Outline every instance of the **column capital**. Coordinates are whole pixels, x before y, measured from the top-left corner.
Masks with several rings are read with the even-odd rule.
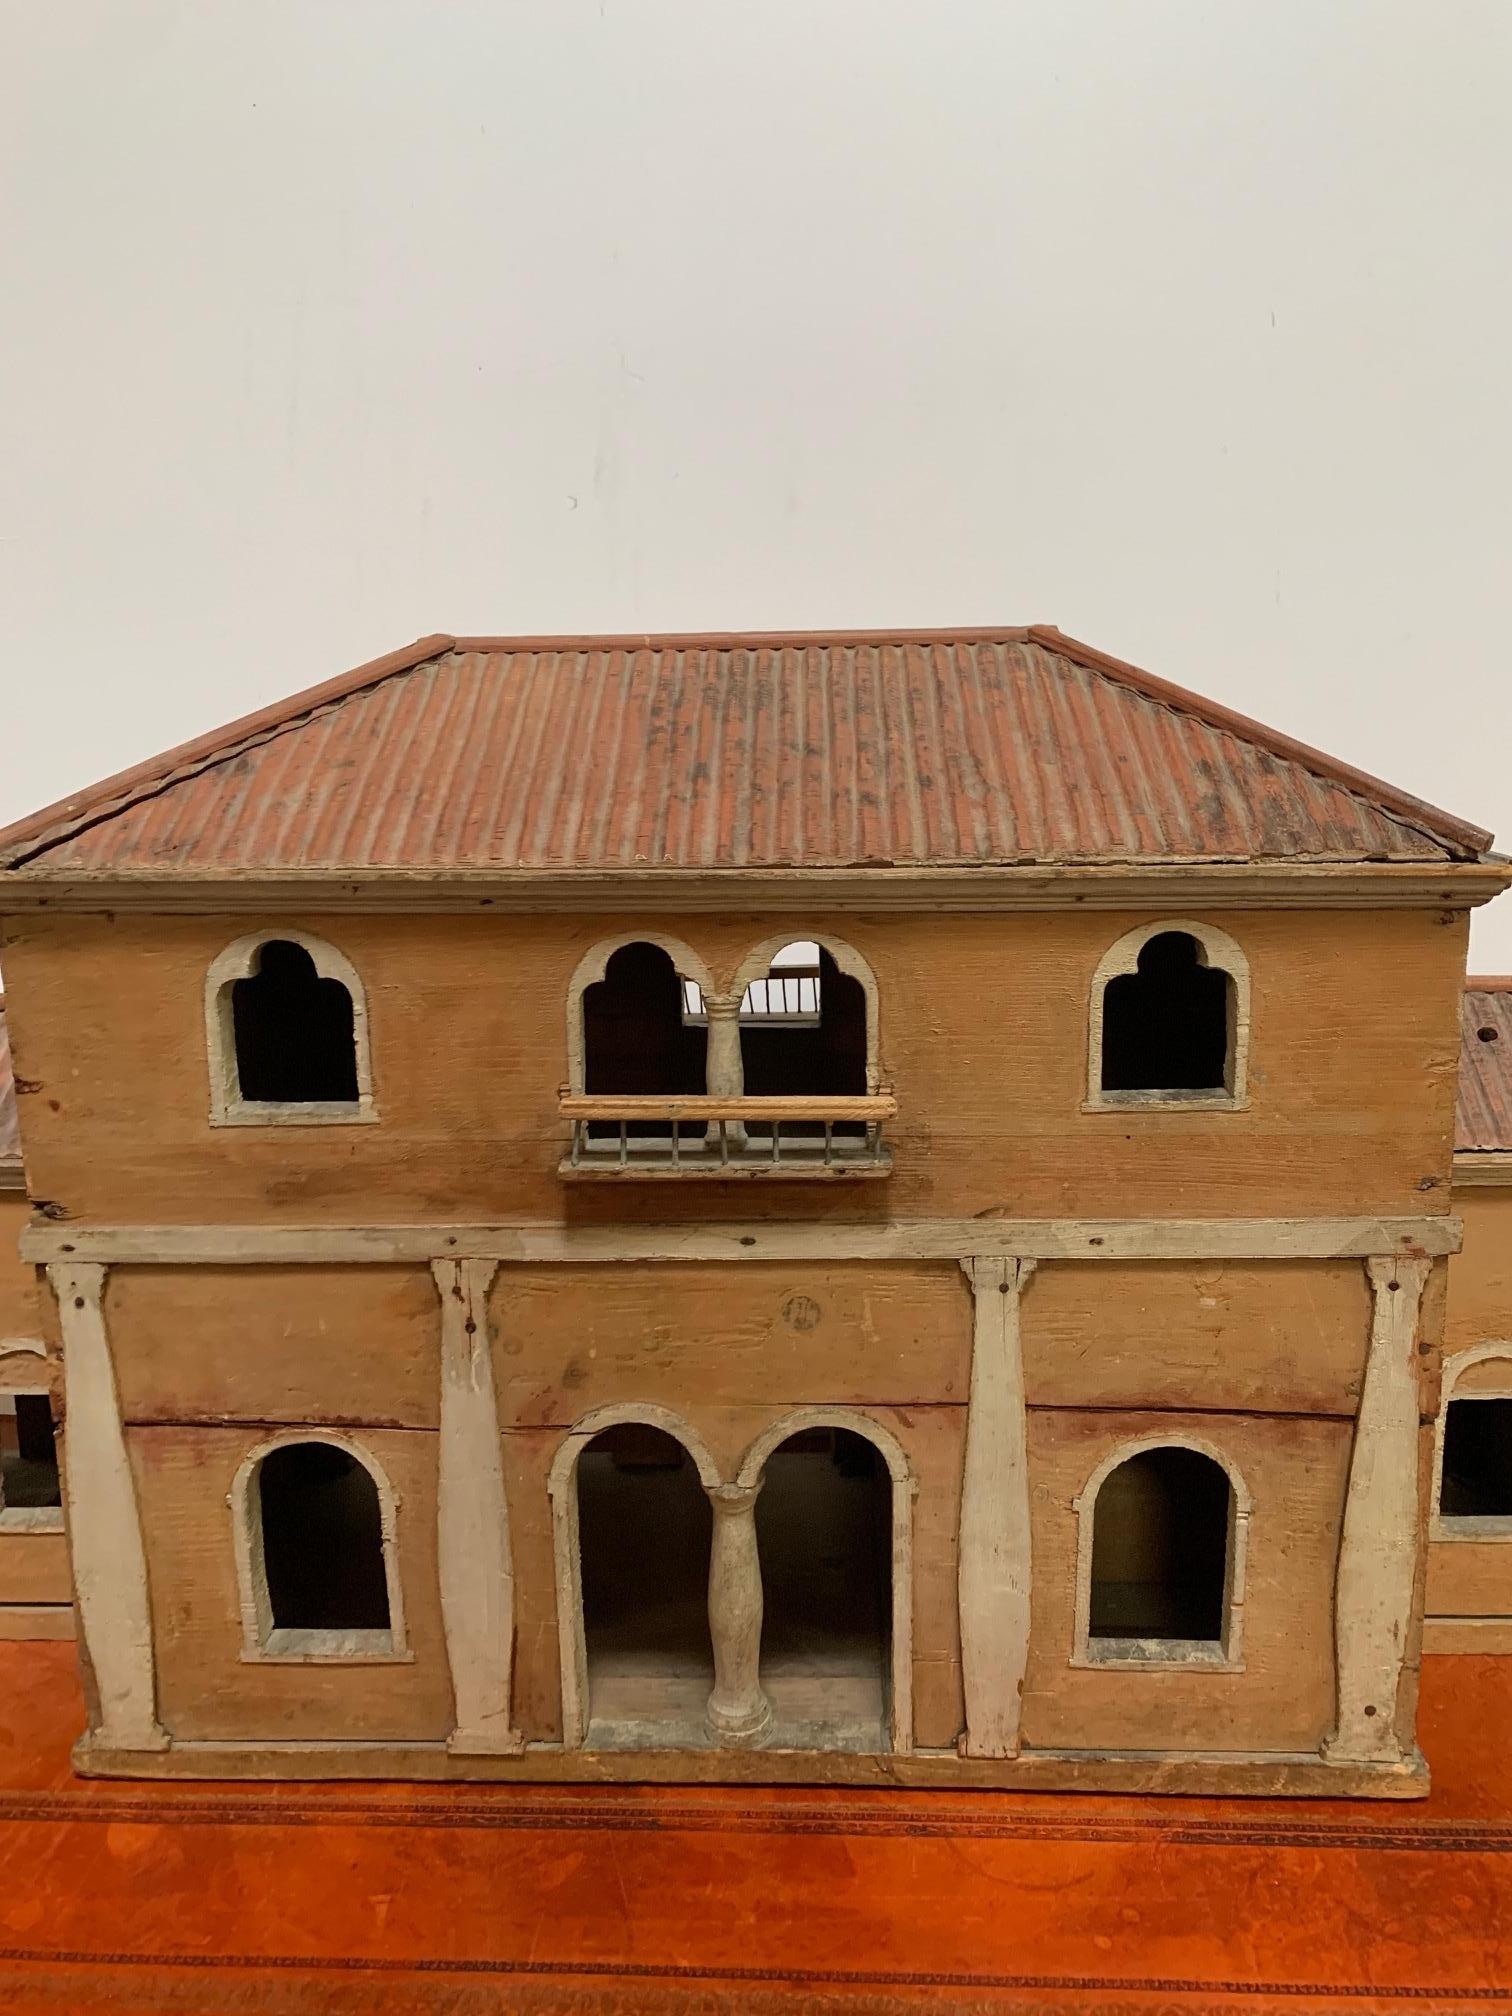
[[[704,1009],[707,1020],[724,1022],[738,1019],[743,996],[732,994],[705,994],[704,999]]]
[[[724,1516],[734,1516],[752,1511],[762,1488],[763,1479],[759,1478],[754,1482],[746,1484],[721,1482],[704,1488],[714,1511]]]
[[[1006,1295],[1021,1294],[1036,1270],[1039,1261],[1029,1257],[978,1255],[961,1255],[958,1262],[976,1294],[988,1293],[994,1288]]]

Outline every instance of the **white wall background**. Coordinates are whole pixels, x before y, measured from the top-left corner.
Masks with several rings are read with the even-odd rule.
[[[0,819],[423,632],[1053,622],[1512,834],[1509,678],[1512,12],[1505,0],[626,0],[622,0],[0,0],[0,679]],[[1476,919],[1475,965],[1512,971],[1512,897]]]

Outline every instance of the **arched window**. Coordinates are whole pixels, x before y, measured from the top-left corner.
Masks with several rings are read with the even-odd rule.
[[[220,1124],[370,1120],[375,1118],[368,1057],[365,1000],[355,969],[333,948],[302,933],[260,935],[236,942],[213,965],[207,980],[206,1013],[212,1084],[212,1120]]]
[[[1437,1426],[1433,1531],[1434,1539],[1504,1540],[1512,1537],[1512,1342],[1499,1341],[1473,1347],[1446,1360],[1442,1403]]]
[[[1219,1665],[1232,1668],[1240,1664],[1243,1579],[1249,1505],[1240,1483],[1214,1453],[1186,1444],[1152,1442],[1115,1452],[1094,1476],[1076,1503],[1079,1532],[1075,1665]]]
[[[1243,954],[1227,935],[1203,924],[1173,923],[1147,926],[1120,939],[1100,963],[1093,981],[1089,1059],[1089,1104],[1092,1108],[1150,1103],[1229,1107],[1243,1102],[1247,1068],[1249,981]]]
[[[700,1016],[687,1010],[686,988],[698,995],[697,981],[685,980],[670,952],[657,942],[631,941],[614,948],[603,964],[601,977],[581,987],[581,1090],[588,1095],[669,1096],[701,1094],[705,1088],[706,1029]],[[637,1132],[663,1138],[672,1131],[668,1122],[640,1122]],[[689,1123],[680,1130],[686,1138],[702,1135],[703,1123]],[[610,1122],[589,1129],[593,1137],[615,1132]]]
[[[391,1657],[405,1654],[397,1568],[394,1498],[381,1472],[349,1442],[329,1437],[299,1439],[290,1437],[257,1452],[243,1464],[232,1493],[242,1597],[245,1656],[278,1659]]]

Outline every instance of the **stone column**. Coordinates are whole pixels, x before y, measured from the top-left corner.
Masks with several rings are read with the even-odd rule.
[[[1335,1618],[1338,1710],[1336,1726],[1322,1749],[1329,1762],[1404,1762],[1405,1753],[1396,1726],[1398,1690],[1409,1649],[1419,1548],[1423,1541],[1418,1462],[1419,1408],[1416,1342],[1420,1304],[1432,1262],[1425,1257],[1375,1257],[1365,1262],[1374,1300],[1370,1345],[1355,1430],[1336,1581]]]
[[[63,1479],[78,1621],[98,1693],[98,1722],[84,1738],[84,1747],[105,1750],[162,1750],[169,1741],[156,1716],[154,1651],[147,1570],[135,1484],[128,1456],[103,1308],[106,1268],[97,1264],[51,1264],[47,1271],[60,1311],[64,1367]]]
[[[960,1261],[974,1294],[974,1331],[960,1518],[958,1585],[966,1727],[960,1748],[967,1756],[1012,1757],[1018,1754],[1030,1619],[1031,1543],[1024,1390],[1020,1342],[1020,1299],[1036,1262],[1009,1258],[969,1257]]]
[[[706,996],[704,1004],[707,1021],[705,1088],[708,1095],[724,1098],[739,1098],[744,1094],[743,1058],[741,1053],[739,1018],[740,996]],[[745,1146],[746,1137],[744,1125],[726,1122],[725,1137],[731,1150],[738,1151]],[[711,1123],[706,1138],[710,1149],[717,1149],[720,1133],[718,1123]]]
[[[763,1611],[763,1594],[755,1521],[755,1505],[761,1487],[759,1482],[749,1485],[721,1484],[707,1488],[713,1511],[708,1610],[716,1679],[705,1711],[708,1731],[722,1746],[749,1747],[759,1744],[771,1726],[772,1709],[760,1685],[760,1654]]]
[[[512,1722],[514,1623],[512,1555],[486,1299],[498,1263],[490,1260],[437,1260],[431,1266],[441,1300],[440,1428],[438,1458],[438,1569],[442,1615],[455,1701],[455,1727],[447,1748],[461,1754],[516,1752],[524,1746]]]

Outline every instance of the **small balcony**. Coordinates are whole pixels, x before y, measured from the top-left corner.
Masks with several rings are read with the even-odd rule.
[[[892,1172],[891,1151],[882,1138],[885,1123],[895,1117],[898,1105],[890,1094],[839,1097],[589,1096],[563,1093],[559,1109],[570,1127],[570,1146],[558,1169],[564,1181],[637,1180],[800,1180],[845,1181],[885,1178]]]

